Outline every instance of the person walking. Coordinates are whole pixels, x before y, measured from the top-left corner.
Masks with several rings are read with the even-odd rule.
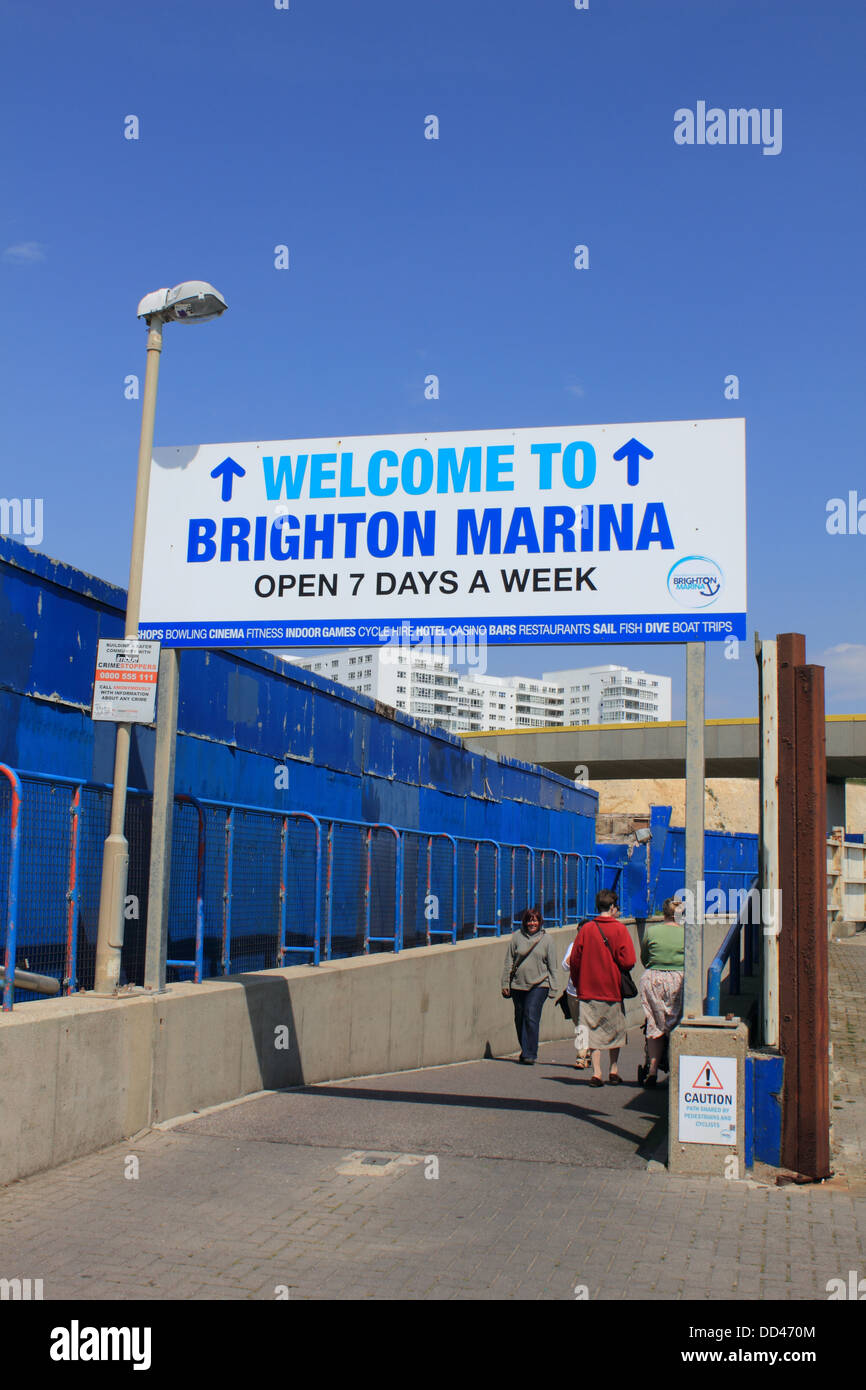
[[[590,1050],[593,1074],[589,1084],[598,1088],[604,1084],[601,1068],[601,1051],[610,1052],[608,1085],[619,1085],[623,1082],[618,1072],[619,1050],[627,1041],[625,1015],[622,1000],[621,969],[630,969],[636,963],[636,954],[629,933],[618,917],[618,897],[614,891],[602,889],[596,896],[596,915],[580,927],[571,951],[570,972],[579,1002],[579,1024],[586,1028],[585,1040]]]
[[[544,929],[541,908],[528,908],[521,914],[522,927],[512,935],[504,963],[501,984],[503,997],[512,999],[516,1032],[521,1049],[519,1060],[522,1064],[534,1064],[537,1059],[540,1018],[545,999],[557,997],[557,959],[553,940]]]
[[[647,926],[641,946],[641,960],[645,968],[639,987],[646,1020],[648,1068],[643,1080],[644,1087],[653,1088],[657,1085],[657,1073],[663,1057],[667,1038],[682,1017],[683,999],[684,944],[684,924],[676,920],[677,909],[681,906],[675,898],[668,898],[662,905],[663,922]]]
[[[586,1028],[579,1023],[579,1000],[570,973],[566,989],[566,997],[570,1015],[575,1029],[575,1044],[576,1057],[573,1065],[575,1069],[584,1070],[590,1067],[590,1057],[589,1050],[586,1046]],[[569,970],[571,954],[575,942],[571,942],[562,963],[563,970]]]

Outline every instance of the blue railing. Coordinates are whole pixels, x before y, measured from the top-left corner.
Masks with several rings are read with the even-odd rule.
[[[731,925],[708,970],[707,977],[707,1016],[716,1016],[720,1014],[721,981],[725,964],[729,962],[729,993],[736,996],[740,991],[741,969],[741,954],[745,971],[749,976],[753,973],[756,956],[755,943],[755,928],[760,922],[760,897],[757,898],[758,908],[756,912],[756,897],[758,890],[758,878],[754,877],[745,899],[740,903],[736,919]]]
[[[191,970],[193,979],[278,967],[296,960],[310,963],[376,951],[402,949],[511,931],[526,905],[541,905],[547,924],[557,927],[590,915],[603,878],[601,857],[543,847],[509,843],[207,799],[180,794],[175,799],[169,911],[168,965],[171,979]],[[91,987],[95,962],[102,849],[109,823],[111,787],[106,784],[0,767],[0,932],[5,935],[4,1007],[11,1007],[15,965],[59,980],[66,994]],[[130,853],[121,983],[143,982],[150,840],[150,792],[130,788],[125,828]],[[18,990],[18,1000],[37,997]]]

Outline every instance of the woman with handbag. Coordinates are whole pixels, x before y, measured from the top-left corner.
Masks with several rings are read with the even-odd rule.
[[[521,929],[512,935],[504,964],[501,983],[503,998],[512,997],[516,1032],[521,1049],[519,1061],[524,1064],[534,1064],[537,1058],[540,1017],[546,998],[556,998],[557,956],[552,938],[543,930],[541,908],[528,908],[523,912]]]
[[[639,1069],[638,1079],[647,1089],[657,1086],[657,1075],[660,1068],[669,1070],[664,1061],[667,1038],[681,1018],[683,1005],[684,927],[682,920],[677,921],[677,913],[681,906],[675,898],[667,898],[663,904],[663,923],[647,926],[641,948],[641,957],[645,970],[640,983],[640,993],[646,1019],[647,1070]]]
[[[619,1049],[628,1041],[622,998],[635,996],[637,991],[629,973],[636,961],[636,953],[628,931],[618,917],[618,897],[612,890],[601,890],[596,896],[596,915],[580,927],[571,952],[570,972],[579,1002],[579,1023],[586,1029],[585,1040],[590,1049],[593,1075],[588,1083],[596,1088],[604,1084],[601,1068],[601,1051],[610,1051],[608,1085],[623,1084],[618,1072]]]

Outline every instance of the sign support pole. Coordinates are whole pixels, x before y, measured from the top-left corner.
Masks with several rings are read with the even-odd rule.
[[[144,988],[158,992],[165,992],[171,868],[176,741],[180,663],[180,650],[175,648],[164,648],[160,657],[153,795]]]
[[[703,938],[704,915],[705,735],[705,666],[706,650],[704,642],[688,642],[686,646],[686,770],[685,887],[691,898],[692,909],[685,912],[684,1018],[702,1016],[704,1009]]]
[[[669,1171],[731,1177],[743,1174],[746,1160],[745,1062],[749,1031],[740,1020],[704,1016],[704,991],[703,932],[705,913],[704,852],[705,798],[705,642],[686,643],[686,882],[685,957],[683,1018],[670,1038],[669,1122]],[[699,1106],[701,1091],[712,1091],[712,1075],[723,1088],[715,1094],[726,1096],[724,1108],[711,1112],[719,1117],[719,1125],[706,1124],[709,1113]],[[701,1074],[708,1076],[709,1088],[701,1081]]]
[[[132,724],[122,722],[117,725],[109,836],[105,840],[103,850],[94,986],[94,994],[113,995],[119,986],[129,856],[129,848],[124,831]],[[125,630],[126,637],[138,637],[142,584],[142,574],[159,365],[162,343],[163,318],[156,314],[148,319],[147,354],[138,463],[137,482]]]

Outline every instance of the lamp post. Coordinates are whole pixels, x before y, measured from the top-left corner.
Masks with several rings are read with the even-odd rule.
[[[126,638],[138,637],[144,545],[158,375],[164,322],[201,322],[218,316],[228,307],[222,296],[207,282],[192,281],[146,295],[137,308],[138,317],[144,319],[148,328],[146,365],[125,632]],[[124,830],[131,731],[131,723],[117,724],[110,827],[103,851],[94,987],[95,994],[113,994],[118,987],[124,930],[124,917],[129,855]]]

